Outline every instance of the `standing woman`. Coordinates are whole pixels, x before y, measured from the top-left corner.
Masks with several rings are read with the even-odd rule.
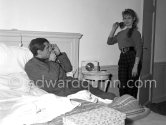
[[[141,35],[139,31],[137,29],[137,25],[138,19],[136,13],[131,9],[126,9],[122,12],[123,22],[119,23],[117,23],[117,22],[113,24],[112,29],[109,35],[107,42],[108,45],[114,45],[112,44],[118,43],[119,48],[121,52],[120,54],[120,58],[118,64],[118,77],[120,82],[119,87],[119,92],[120,96],[127,94],[131,95],[136,98],[137,98],[138,87],[138,83],[137,80],[139,79],[141,68],[141,63],[142,47],[143,43],[142,45]],[[125,27],[126,28],[122,30],[115,35],[114,35],[118,27],[123,28]]]

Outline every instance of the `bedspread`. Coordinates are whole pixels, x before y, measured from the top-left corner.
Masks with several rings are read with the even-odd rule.
[[[32,124],[35,125],[63,125],[63,117],[66,116],[72,115],[75,114],[84,112],[89,111],[95,109],[96,109],[103,106],[103,104],[99,103],[94,103],[78,99],[75,99],[73,100],[81,103],[81,105],[73,109],[73,110],[62,115],[57,117],[50,121],[46,123],[38,124]]]

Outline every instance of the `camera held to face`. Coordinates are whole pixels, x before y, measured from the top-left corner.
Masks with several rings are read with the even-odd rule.
[[[123,29],[125,26],[124,22],[116,22],[121,29]]]
[[[54,50],[53,44],[50,44],[51,51],[52,50]]]

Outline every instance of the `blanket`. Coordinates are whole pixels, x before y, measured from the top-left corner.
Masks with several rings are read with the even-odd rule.
[[[74,99],[80,99],[95,103],[99,101],[107,103],[112,101],[102,99],[92,94],[86,90],[83,90],[74,94],[64,97],[57,96],[53,94],[48,93],[43,90],[36,87],[29,79],[25,73],[11,73],[13,74],[0,75],[0,125],[9,125],[13,123],[15,123],[15,125],[24,125],[22,124],[28,125],[38,123],[44,123],[50,121],[54,118],[73,110],[76,107],[80,106],[81,103],[73,100]]]

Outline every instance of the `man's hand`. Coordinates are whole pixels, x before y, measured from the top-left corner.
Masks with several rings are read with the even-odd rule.
[[[49,61],[55,61],[57,57],[56,56],[55,52],[53,51],[51,51],[49,59]]]
[[[52,50],[52,52],[53,50],[56,56],[57,56],[61,53],[59,47],[55,44],[51,44]]]

